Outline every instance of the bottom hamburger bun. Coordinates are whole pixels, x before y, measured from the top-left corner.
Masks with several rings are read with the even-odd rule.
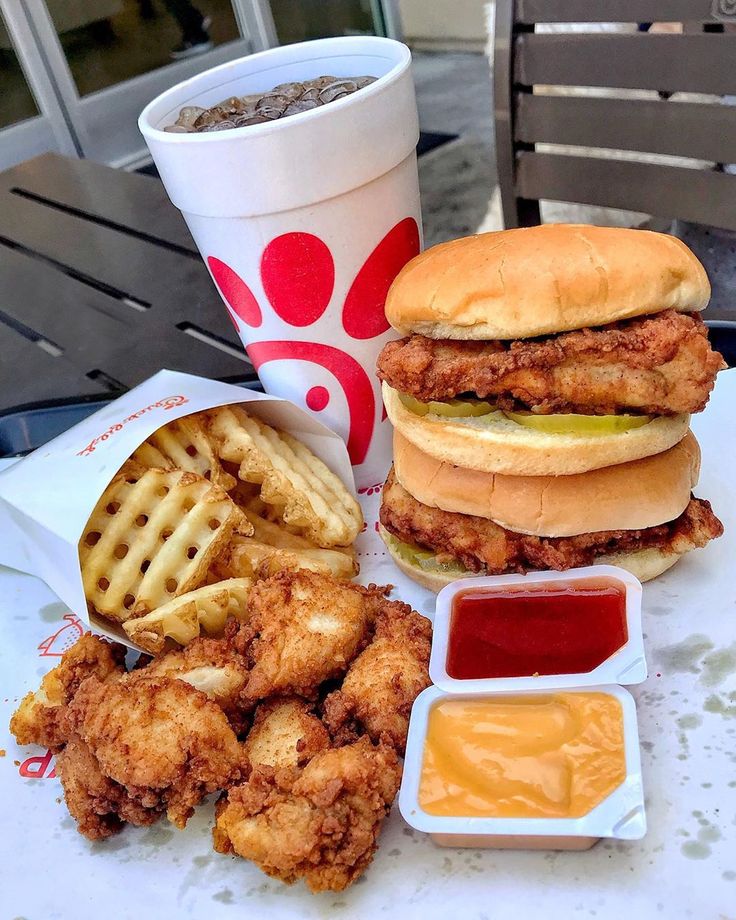
[[[618,566],[628,571],[636,577],[643,583],[655,578],[675,565],[685,554],[670,553],[654,548],[645,548],[638,551],[599,557],[594,564],[605,564]]]
[[[408,440],[435,459],[472,470],[521,476],[561,476],[575,474],[636,460],[668,450],[685,437],[690,422],[687,414],[655,417],[642,427],[611,434],[553,434],[520,425],[500,412],[480,417],[450,418],[432,414],[418,415],[411,411],[402,403],[399,393],[384,382],[382,391],[387,414],[395,429]]]
[[[378,531],[392,560],[402,573],[421,586],[435,593],[439,592],[443,587],[460,579],[470,577],[477,577],[480,573],[467,571],[463,574],[442,572],[438,570],[428,571],[413,563],[401,555],[399,549],[400,543],[379,523]]]
[[[598,531],[643,529],[674,520],[685,510],[699,475],[700,449],[692,431],[668,451],[638,460],[568,476],[516,476],[471,470],[431,457],[395,430],[393,447],[395,474],[401,485],[422,504],[450,512],[467,514],[492,520],[506,529],[537,536],[562,537]]]
[[[643,583],[656,577],[675,565],[685,554],[667,553],[655,548],[647,548],[635,551],[598,557],[593,564],[604,564],[617,566],[631,573]],[[446,572],[439,570],[426,570],[417,564],[410,562],[400,554],[398,541],[379,524],[379,532],[394,563],[405,575],[421,586],[437,594],[445,586],[463,578],[477,577],[483,573],[467,571],[461,574],[454,571]]]

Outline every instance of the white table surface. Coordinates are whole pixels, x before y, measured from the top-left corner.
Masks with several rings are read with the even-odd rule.
[[[289,887],[267,877],[250,863],[216,854],[211,847],[212,804],[200,808],[183,833],[163,821],[149,829],[128,828],[107,842],[90,843],[76,832],[48,763],[41,779],[21,778],[19,764],[45,752],[17,746],[6,729],[18,699],[59,659],[53,655],[79,633],[69,612],[39,580],[0,568],[0,749],[0,800],[3,806],[0,869],[0,918],[132,918],[205,917],[209,920],[239,917],[297,918],[443,918],[456,914],[459,920],[544,916],[545,920],[650,918],[736,918],[736,420],[736,371],[722,373],[707,411],[692,420],[703,451],[703,468],[696,494],[709,499],[726,526],[726,536],[690,556],[644,589],[644,624],[651,677],[633,691],[638,704],[649,827],[645,840],[628,843],[603,841],[585,853],[490,851],[438,848],[405,825],[395,809],[384,827],[377,856],[366,875],[348,892],[312,896],[301,884]],[[363,496],[368,527],[361,546],[362,581],[393,581],[397,594],[425,614],[431,610],[431,595],[407,582],[383,554],[374,526],[379,495]]]

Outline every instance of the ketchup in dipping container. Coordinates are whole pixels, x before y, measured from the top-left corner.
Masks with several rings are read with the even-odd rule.
[[[469,589],[455,595],[452,606],[446,666],[447,674],[457,680],[521,677],[591,672],[628,642],[625,586],[612,578],[600,577],[567,583],[559,582],[529,586],[509,585],[492,589]]]

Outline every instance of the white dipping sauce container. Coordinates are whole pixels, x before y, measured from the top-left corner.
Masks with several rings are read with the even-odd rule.
[[[617,683],[638,684],[647,678],[641,623],[642,584],[632,575],[619,567],[598,565],[560,572],[547,572],[462,579],[442,589],[437,598],[429,673],[434,685],[421,693],[412,708],[399,804],[401,814],[411,827],[429,834],[437,845],[454,847],[577,850],[588,849],[603,837],[626,840],[643,838],[646,826],[638,728],[635,702],[631,694]],[[518,818],[439,816],[425,812],[418,801],[429,716],[434,704],[449,699],[495,700],[510,696],[546,695],[556,693],[597,692],[615,696],[622,708],[626,775],[624,781],[585,816],[574,818]],[[625,590],[628,641],[606,661],[588,673],[465,680],[454,679],[447,674],[446,663],[453,599],[464,592],[488,589],[490,594],[506,586],[568,585],[605,578],[619,582]]]
[[[466,693],[534,690],[539,688],[541,679],[554,680],[554,689],[579,687],[583,684],[618,684],[631,685],[643,682],[648,676],[644,649],[641,617],[642,585],[634,575],[616,566],[596,565],[564,571],[539,572],[526,575],[511,575],[467,578],[452,583],[441,590],[437,597],[429,672],[432,683],[445,691]],[[540,585],[551,587],[598,579],[609,579],[620,584],[625,592],[626,619],[628,639],[626,643],[598,667],[584,675],[580,673],[550,675],[543,678],[530,676],[465,680],[453,678],[447,672],[446,666],[453,602],[457,595],[483,588],[494,590],[506,587],[533,588]]]
[[[382,482],[391,459],[391,431],[384,415],[375,361],[384,343],[395,336],[384,317],[383,304],[390,281],[421,246],[421,223],[416,155],[419,127],[408,48],[399,42],[377,37],[341,37],[284,46],[226,63],[188,79],[157,97],[143,111],[138,122],[171,201],[180,209],[267,392],[291,400],[346,439],[358,488]],[[210,107],[226,98],[267,91],[282,83],[324,76],[374,76],[379,79],[355,93],[315,109],[259,125],[204,133],[166,133],[184,106]]]
[[[561,690],[540,678],[540,687],[535,691],[475,694],[448,694],[435,687],[428,688],[419,695],[412,710],[401,789],[399,795],[399,809],[404,819],[411,827],[429,834],[434,842],[440,846],[484,848],[582,850],[591,848],[600,838],[638,839],[644,836],[646,828],[638,730],[635,703],[630,692],[616,685],[568,687]],[[622,784],[600,803],[584,816],[575,818],[490,818],[433,815],[424,811],[419,804],[419,791],[429,715],[434,703],[451,699],[501,699],[505,696],[536,696],[558,691],[562,693],[583,692],[598,692],[612,695],[622,704],[626,777]]]

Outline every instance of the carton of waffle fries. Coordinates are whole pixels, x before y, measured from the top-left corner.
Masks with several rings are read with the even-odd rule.
[[[0,524],[6,536],[0,551],[0,563],[41,577],[76,614],[97,632],[154,655],[170,645],[184,645],[199,635],[219,635],[229,615],[238,615],[254,580],[282,570],[308,569],[348,580],[358,572],[352,546],[364,522],[354,491],[353,475],[344,441],[297,406],[278,398],[186,374],[163,370],[0,474]]]

